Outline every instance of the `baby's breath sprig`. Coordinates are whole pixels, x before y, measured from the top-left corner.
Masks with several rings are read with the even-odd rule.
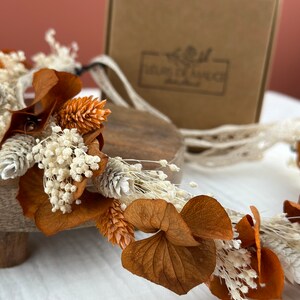
[[[41,141],[37,139],[37,144],[32,148],[32,153],[27,155],[27,159],[35,161],[40,169],[44,169],[44,191],[49,197],[53,213],[59,210],[65,213],[70,213],[72,210],[71,206],[74,200],[76,204],[81,204],[80,200],[74,199],[73,194],[78,189],[74,183],[75,182],[80,182],[85,178],[89,178],[93,176],[93,171],[99,169],[100,157],[87,154],[88,149],[83,140],[82,136],[78,134],[77,129],[63,129],[59,126],[52,124],[51,126],[52,132],[50,136]]]

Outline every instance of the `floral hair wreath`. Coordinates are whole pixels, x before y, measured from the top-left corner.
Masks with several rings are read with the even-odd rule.
[[[284,277],[292,283],[300,284],[300,204],[288,201],[284,203],[284,214],[264,221],[255,207],[251,207],[251,216],[225,209],[216,199],[206,195],[194,196],[170,183],[162,171],[144,170],[140,162],[131,163],[119,157],[109,157],[101,151],[104,143],[102,131],[111,111],[105,107],[106,100],[101,101],[92,97],[75,97],[81,91],[81,81],[74,73],[82,67],[75,61],[77,48],[74,44],[69,48],[62,46],[53,39],[54,32],[50,31],[45,37],[51,48],[50,55],[38,54],[33,59],[34,65],[31,69],[20,51],[0,51],[0,175],[2,180],[20,177],[18,199],[25,216],[34,220],[38,228],[48,236],[91,220],[110,243],[119,245],[122,249],[122,265],[129,271],[167,288],[180,295],[185,294],[195,286],[205,283],[214,295],[222,299],[281,299],[284,285]],[[28,106],[24,101],[24,92],[31,84],[34,90],[34,98]],[[154,233],[151,237],[136,241],[134,235],[135,228],[147,233]],[[178,167],[162,159],[156,163],[177,172]]]

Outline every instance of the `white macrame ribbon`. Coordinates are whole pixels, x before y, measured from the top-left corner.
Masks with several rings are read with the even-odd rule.
[[[114,88],[111,83],[106,74],[104,69],[101,65],[105,66],[113,70],[117,75],[123,84],[133,105],[137,110],[146,111],[168,122],[171,122],[169,118],[158,110],[152,106],[145,100],[140,96],[138,95],[129,82],[124,74],[119,67],[109,56],[105,55],[100,55],[92,60],[92,63],[97,63],[102,64],[95,67],[91,70],[91,74],[96,83],[105,94],[116,104],[121,106],[128,107],[128,103],[124,100],[122,98]]]
[[[278,142],[284,142],[292,145],[299,140],[300,134],[300,119],[293,119],[284,121],[279,123],[267,124],[231,125],[226,125],[216,128],[208,130],[186,129],[179,129],[182,135],[187,149],[185,153],[185,157],[188,161],[192,161],[206,167],[215,167],[229,165],[243,161],[247,161],[261,159],[264,152]],[[112,69],[120,79],[124,86],[133,105],[137,110],[146,111],[168,122],[171,122],[169,118],[148,103],[147,101],[137,94],[122,71],[113,59],[106,55],[100,55],[91,61],[98,64],[90,71],[93,78],[96,83],[105,94],[117,105],[129,108],[129,104],[120,96],[111,83],[105,71],[105,67]],[[194,153],[187,151],[192,148]],[[202,150],[195,152],[195,149]]]

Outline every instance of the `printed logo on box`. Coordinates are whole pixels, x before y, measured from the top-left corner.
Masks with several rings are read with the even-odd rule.
[[[141,54],[141,58],[139,78],[139,86],[145,88],[161,89],[197,93],[223,96],[226,92],[226,85],[228,80],[230,61],[226,59],[219,59],[213,58],[213,49],[209,48],[205,50],[199,51],[194,47],[190,46],[184,49],[178,48],[174,51],[169,53],[163,53],[144,51]]]

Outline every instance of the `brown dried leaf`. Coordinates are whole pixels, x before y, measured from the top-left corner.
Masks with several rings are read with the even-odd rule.
[[[71,213],[62,214],[60,211],[54,213],[51,211],[52,207],[49,201],[48,201],[39,207],[35,214],[35,221],[37,226],[44,234],[48,235],[52,235],[60,231],[72,228],[82,224],[88,221],[98,218],[107,211],[113,200],[114,199],[105,198],[100,194],[96,193],[92,193],[86,190],[85,190],[80,199],[83,202],[79,205],[73,205]]]
[[[246,215],[237,223],[235,227],[239,235],[238,237],[242,242],[241,246],[244,248],[246,248],[254,245],[255,243],[255,233],[253,228],[254,224],[252,217],[250,215]]]
[[[19,185],[19,189],[18,193],[16,197],[20,204],[23,210],[23,213],[25,216],[33,219],[35,214],[39,207],[45,203],[49,203],[48,196],[44,191],[43,184],[43,170],[41,170],[35,165],[34,167],[30,168],[24,176],[20,177]]]
[[[296,222],[300,223],[300,204],[298,204],[298,203],[286,200],[284,203],[284,211],[287,215],[287,218],[288,216],[290,222],[294,223]]]
[[[257,285],[257,289],[252,289],[247,293],[247,297],[254,299],[264,299],[262,300],[271,299],[282,299],[282,294],[284,286],[284,273],[280,262],[277,256],[271,250],[266,248],[261,248],[261,267],[259,279],[261,280],[256,280]],[[257,259],[254,254],[252,257],[252,268],[259,272],[258,267],[259,263]]]
[[[196,246],[199,244],[193,237],[191,231],[180,215],[172,204],[162,200],[139,199],[132,202],[126,209],[124,214],[127,221],[132,224],[136,227],[144,232],[151,233],[161,230],[165,232],[166,237],[172,244],[180,246]]]
[[[212,239],[216,239],[229,240],[233,239],[233,233],[231,221],[226,212],[219,202],[213,198],[205,195],[201,195],[193,198],[188,201],[181,211],[181,215],[188,226],[192,230],[193,235],[201,238]]]
[[[126,247],[122,254],[122,263],[124,268],[137,275],[144,277],[149,280],[165,287],[180,295],[185,294],[194,287],[208,280],[215,267],[215,246],[213,241],[202,240],[199,247],[185,247],[177,246],[170,242],[165,233],[161,231],[150,238],[135,242]],[[145,211],[146,215],[150,214]],[[155,202],[157,200],[149,200]],[[151,212],[151,216],[155,217]]]

